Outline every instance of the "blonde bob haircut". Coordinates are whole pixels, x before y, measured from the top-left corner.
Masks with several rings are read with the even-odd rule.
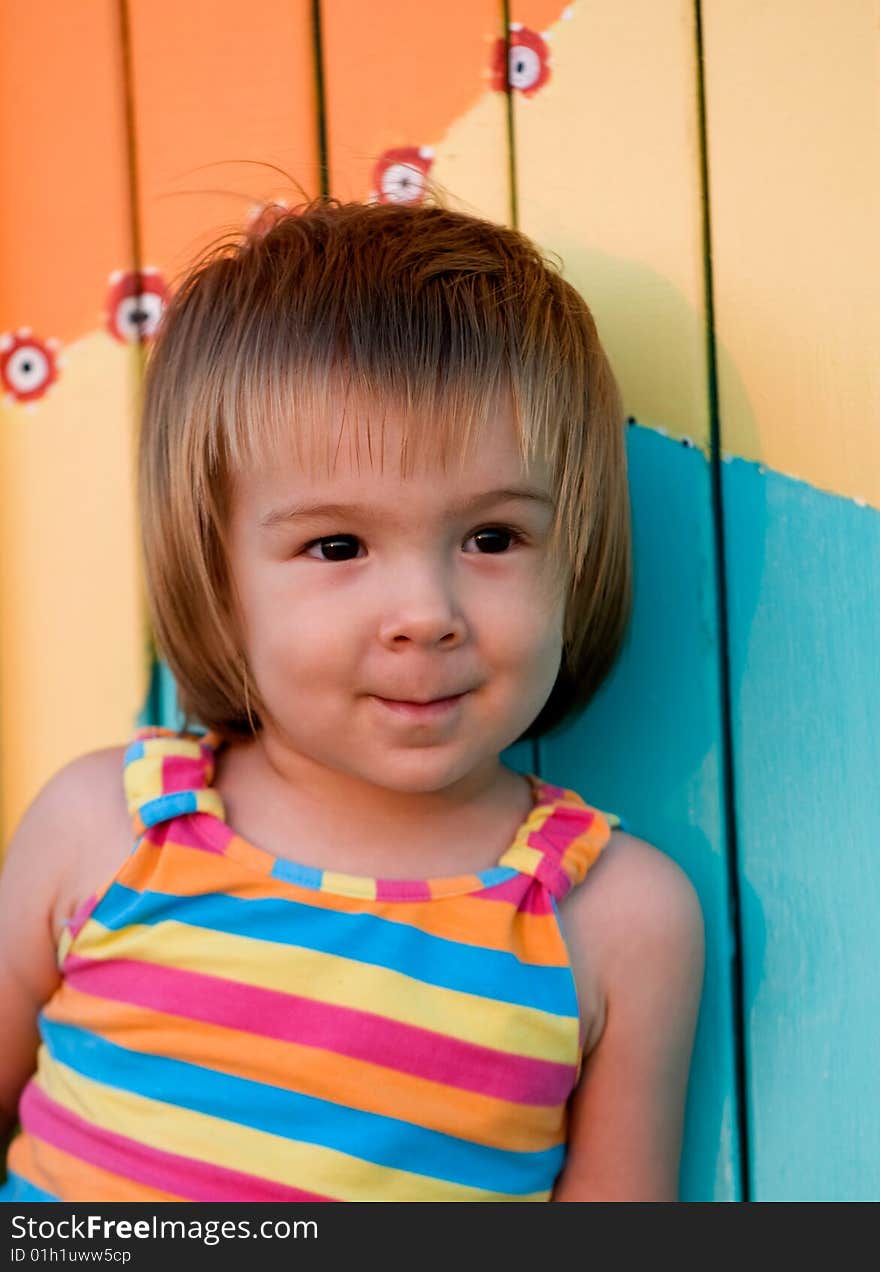
[[[407,457],[462,457],[503,393],[512,400],[522,460],[541,454],[551,474],[555,504],[550,559],[566,598],[562,663],[552,694],[523,737],[539,737],[588,704],[620,652],[633,600],[624,418],[618,389],[586,302],[528,238],[514,230],[435,205],[369,205],[322,200],[263,216],[251,230],[216,242],[186,275],[167,308],[147,365],[139,446],[139,494],[146,589],[157,646],[176,679],[179,702],[187,720],[233,741],[258,730],[267,713],[247,668],[240,609],[228,566],[227,524],[236,473],[275,455],[281,442],[298,449],[306,431],[323,430],[328,465],[339,443],[329,407],[341,393],[399,413],[403,430],[401,469],[405,477]]]

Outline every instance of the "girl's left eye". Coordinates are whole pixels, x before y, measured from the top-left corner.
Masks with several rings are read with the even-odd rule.
[[[469,537],[482,545],[479,550],[484,554],[499,554],[508,550],[512,545],[523,541],[523,537],[516,531],[509,527],[502,526],[484,527],[474,533]]]

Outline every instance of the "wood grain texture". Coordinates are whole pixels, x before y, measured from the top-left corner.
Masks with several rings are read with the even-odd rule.
[[[873,507],[880,495],[876,314],[880,266],[876,235],[880,174],[877,163],[876,67],[880,44],[876,4],[857,0],[849,4],[707,0],[703,7],[716,332],[723,473],[736,813],[743,917],[749,1136],[753,1195],[759,1199],[877,1199],[880,1194],[880,1081],[876,1062],[880,949],[876,920],[880,890],[880,747],[878,674],[880,518]]]
[[[259,4],[243,5],[232,0],[213,0],[210,6],[155,0],[130,5],[136,146],[141,197],[138,217],[145,264],[158,267],[171,282],[200,249],[225,229],[240,230],[259,203],[276,198],[296,202],[319,194],[316,102],[309,0],[260,0]]]
[[[736,459],[725,465],[726,524],[737,549],[729,564],[732,687],[734,698],[737,821],[742,875],[751,1158],[754,1197],[767,1200],[880,1200],[880,1078],[876,1061],[880,1015],[880,931],[875,920],[880,906],[880,729],[880,677],[876,671],[880,610],[876,580],[880,549],[880,513]]]
[[[503,33],[499,0],[450,0],[440,14],[428,5],[401,5],[394,0],[379,0],[367,7],[356,0],[336,0],[322,5],[327,134],[330,160],[330,193],[339,198],[420,201],[423,186],[420,177],[438,191],[444,203],[503,222],[509,215],[509,191],[505,95],[490,88],[493,47]],[[407,191],[388,174],[391,163],[411,163],[417,180]]]
[[[594,311],[602,338],[626,393],[626,408],[639,422],[691,440],[708,451],[707,387],[698,117],[693,8],[690,0],[631,0],[619,5],[601,0],[577,0],[546,26],[530,0],[511,0],[511,19],[543,41],[548,65],[545,84],[513,93],[519,227],[561,257],[567,277],[584,293]]]
[[[875,0],[849,0],[842,6],[822,0],[703,0],[712,235],[725,453],[755,460],[820,488],[880,507],[880,363],[877,358],[880,251],[877,228],[880,223],[880,112],[878,105],[880,14]]]
[[[136,562],[136,531],[130,478],[137,377],[137,349],[108,331],[105,318],[110,272],[131,270],[133,258],[121,46],[116,0],[94,0],[86,5],[27,6],[4,0],[0,8],[0,262],[0,357],[18,340],[43,343],[43,352],[22,354],[16,371],[5,365],[0,422],[0,771],[4,838],[50,774],[80,753],[114,743],[127,731],[146,684],[146,663]],[[31,391],[47,382],[52,364],[58,376],[45,393]]]

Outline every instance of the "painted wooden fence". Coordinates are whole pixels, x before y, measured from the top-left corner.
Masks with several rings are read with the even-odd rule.
[[[636,562],[636,612],[621,662],[591,708],[567,731],[512,759],[573,787],[680,861],[698,888],[708,924],[708,966],[688,1106],[681,1190],[689,1200],[880,1198],[880,924],[880,677],[876,661],[880,626],[880,380],[876,361],[880,207],[876,70],[880,39],[875,0],[521,0],[447,0],[441,9],[394,0],[173,0],[52,0],[36,7],[0,0],[0,373],[0,774],[6,832],[46,778],[75,753],[124,740],[136,719],[173,720],[173,685],[151,658],[137,562],[131,455],[141,355],[173,279],[206,241],[268,200],[314,195],[418,201],[427,178],[456,206],[518,225],[561,259],[593,308],[626,397]]]

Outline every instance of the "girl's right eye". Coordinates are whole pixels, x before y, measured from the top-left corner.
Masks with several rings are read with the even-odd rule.
[[[359,542],[356,536],[340,534],[317,539],[307,544],[304,550],[305,554],[319,560],[338,562],[351,560],[356,558]],[[324,554],[315,558],[316,550]]]

